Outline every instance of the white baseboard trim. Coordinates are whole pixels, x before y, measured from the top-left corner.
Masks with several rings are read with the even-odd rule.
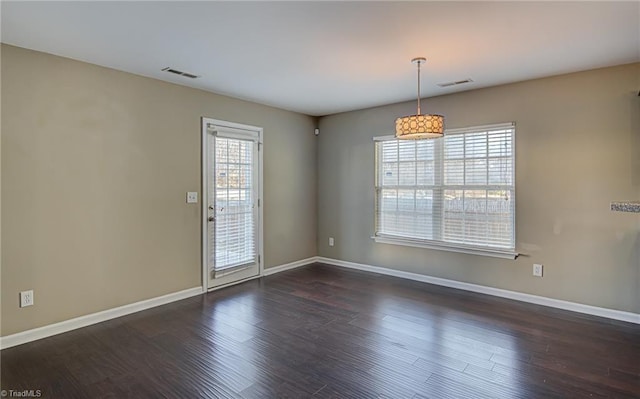
[[[296,268],[310,264],[318,261],[318,256],[308,258],[304,259],[281,265],[264,269],[262,276],[267,276],[278,273],[284,271]]]
[[[453,288],[485,294],[525,302],[592,315],[611,319],[640,324],[640,314],[599,307],[523,293],[424,275],[381,267],[339,260],[325,257],[316,256],[265,269],[262,275],[267,276],[317,262],[353,269],[408,279]],[[41,327],[6,336],[0,338],[0,349],[4,349],[73,330],[112,319],[198,295],[203,294],[202,286],[189,289],[114,308]]]
[[[33,329],[2,337],[0,337],[0,349],[4,349],[73,330],[119,317],[186,298],[204,293],[202,287],[195,287],[189,289],[134,303],[75,318]],[[263,271],[262,276],[266,276],[303,266],[316,262],[319,257],[312,257],[300,260],[286,264],[268,268]]]
[[[588,305],[545,297],[463,282],[386,268],[322,257],[317,257],[316,261],[327,264],[370,272],[413,280],[453,288],[521,301],[586,314],[638,324],[640,324],[640,314],[605,308]]]
[[[201,286],[192,288],[133,303],[67,320],[33,329],[2,337],[0,337],[0,349],[4,349],[73,330],[137,312],[202,294],[203,290]]]

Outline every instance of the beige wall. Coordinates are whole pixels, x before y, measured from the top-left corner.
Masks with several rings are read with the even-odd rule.
[[[610,212],[609,201],[640,199],[640,73],[640,63],[494,87],[428,99],[422,109],[446,115],[448,128],[516,121],[516,191],[517,249],[526,254],[516,261],[375,243],[371,238],[374,231],[374,150],[372,137],[391,134],[395,117],[415,112],[415,101],[323,117],[320,121],[318,194],[318,249],[321,256],[395,269],[625,311],[640,313],[640,216],[636,214]],[[542,263],[545,267],[544,278],[532,278],[532,263]],[[326,245],[330,235],[336,239],[334,248]]]
[[[114,307],[201,285],[200,205],[185,204],[185,191],[201,191],[200,118],[204,116],[264,127],[264,199],[265,265],[271,267],[316,255],[316,138],[313,134],[314,118],[50,55],[2,45],[2,145],[1,149],[2,209],[2,336]],[[18,291],[34,289],[35,307],[18,309]]]
[[[373,136],[390,134],[395,117],[414,112],[414,101],[320,118],[321,136],[313,136],[314,118],[33,51],[2,45],[1,244],[2,336],[200,285],[200,206],[185,204],[185,191],[200,190],[200,117],[204,116],[264,127],[265,229],[265,264],[270,267],[318,255],[633,312],[640,313],[640,215],[609,212],[610,200],[640,199],[640,63],[543,79],[428,99],[425,109],[446,115],[449,128],[516,121],[517,248],[526,255],[514,261],[374,243],[370,238],[373,232]],[[35,289],[36,306],[18,309],[18,291]],[[531,276],[531,264],[544,263],[546,276],[541,280]],[[337,239],[334,247],[326,246],[329,235]]]

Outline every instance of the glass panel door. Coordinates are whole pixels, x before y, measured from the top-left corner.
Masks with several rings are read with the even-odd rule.
[[[207,232],[209,288],[236,282],[259,274],[259,253],[258,249],[259,215],[258,209],[259,201],[258,139],[256,132],[222,128],[218,127],[208,135],[208,180],[207,184],[208,196]]]

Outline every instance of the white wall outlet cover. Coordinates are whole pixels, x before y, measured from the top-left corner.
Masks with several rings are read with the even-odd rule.
[[[334,246],[334,239],[333,237],[329,237],[329,246]]]
[[[543,275],[543,265],[541,264],[534,264],[533,267],[533,276],[540,277],[544,276]]]
[[[198,192],[187,192],[187,203],[197,203],[198,201]]]
[[[29,291],[24,291],[20,292],[20,307],[32,306],[34,303],[34,297],[33,290],[27,290]]]

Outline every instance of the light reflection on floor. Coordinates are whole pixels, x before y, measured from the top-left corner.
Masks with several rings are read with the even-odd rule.
[[[405,374],[411,374],[415,380],[423,377],[423,382],[433,379],[440,383],[424,385],[431,395],[438,397],[457,397],[462,393],[441,380],[460,380],[460,373],[468,374],[465,378],[479,378],[504,386],[509,394],[515,397],[524,397],[517,374],[493,371],[496,364],[491,358],[500,360],[499,370],[518,370],[517,356],[518,348],[515,333],[497,333],[495,327],[483,321],[474,321],[467,316],[464,322],[453,321],[450,315],[441,318],[441,313],[449,310],[434,309],[418,301],[381,296],[375,299],[375,313],[386,315],[381,318],[369,318],[366,327],[383,353],[388,348],[418,357],[412,364],[406,364]],[[391,370],[397,368],[397,359],[393,359],[389,367],[385,367],[385,362],[391,357],[381,354],[378,359],[379,365],[369,370],[376,381],[388,381]],[[491,397],[496,392],[479,390],[478,395]],[[490,334],[482,332],[490,328]],[[491,336],[489,343],[484,337]],[[406,369],[416,369],[411,373]]]

